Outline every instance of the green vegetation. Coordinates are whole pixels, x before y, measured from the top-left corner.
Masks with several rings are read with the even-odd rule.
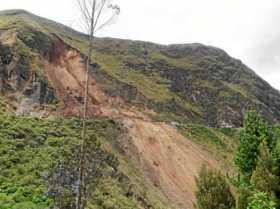
[[[229,179],[232,184],[235,188],[236,209],[275,209],[280,207],[280,181],[279,144],[280,138],[278,126],[272,128],[268,126],[268,123],[255,111],[251,111],[246,114],[244,122],[244,126],[239,135],[239,143],[235,151],[234,162],[237,168],[238,176]],[[197,196],[199,209],[218,208],[224,208],[225,204],[222,206],[217,206],[218,203],[228,198],[226,197],[219,199],[218,198],[227,193],[231,193],[223,190],[227,187],[224,179],[224,183],[217,183],[217,178],[223,178],[215,171],[203,168],[197,180],[198,189]],[[229,129],[210,130],[204,127],[196,127],[188,125],[184,127],[184,132],[190,136],[195,136],[198,140],[199,138],[211,140],[212,138],[212,143],[217,141],[219,137],[215,137],[214,133],[222,133],[231,139],[236,138],[236,136],[239,132]],[[206,147],[208,149],[213,150],[210,145]],[[216,147],[221,146],[217,142]],[[230,155],[234,155],[232,151]]]
[[[117,180],[111,178],[107,178],[101,182],[93,195],[93,197],[90,201],[88,205],[88,209],[131,209],[138,208],[138,204],[136,200],[132,198],[132,192],[128,197],[127,194],[127,190],[123,188],[123,184],[122,186]]]
[[[53,204],[53,198],[48,192],[50,184],[48,182],[51,169],[57,162],[63,162],[69,154],[76,150],[80,142],[80,121],[76,119],[67,120],[63,119],[51,119],[43,120],[35,118],[23,117],[19,117],[6,113],[0,113],[0,167],[1,171],[0,178],[0,209],[42,209],[47,208]],[[97,209],[123,208],[132,209],[138,208],[137,203],[133,196],[126,196],[129,188],[122,183],[115,176],[103,176],[99,187],[94,190],[93,201],[88,208]],[[109,120],[103,120],[92,120],[88,122],[90,136],[96,135],[99,141],[107,140],[110,137],[116,137],[119,132],[117,124]],[[112,158],[106,158],[106,163],[111,166],[115,166],[118,164],[112,163]],[[112,207],[117,202],[118,207]],[[108,197],[112,203],[109,202]]]
[[[250,96],[246,90],[239,85],[237,84],[230,83],[224,82],[224,86],[225,85],[230,89],[235,92],[239,93],[240,94],[244,97],[246,98],[250,98]]]
[[[208,169],[204,166],[201,170],[199,174],[199,176],[196,180],[198,188],[197,193],[196,191],[197,204],[199,209],[231,209],[235,208],[235,200],[233,195],[231,192],[229,184],[228,184],[226,179],[222,174],[217,171]]]
[[[225,143],[218,133],[219,132],[213,129],[214,128],[209,128],[202,125],[194,124],[186,124],[181,126],[180,127],[183,132],[184,130],[185,135],[191,137],[189,138],[194,138],[203,143],[206,143],[207,141],[221,147],[225,147]]]
[[[98,62],[108,74],[112,76],[118,80],[124,83],[134,86],[149,99],[152,99],[158,101],[165,101],[171,99],[171,93],[166,84],[167,82],[157,74],[146,75],[134,70],[123,66],[122,57],[114,56],[102,53],[94,52],[92,60],[98,61]],[[135,57],[131,57],[130,59],[135,59]]]
[[[107,38],[103,39],[96,38],[92,56],[93,64],[97,64],[100,68],[96,77],[98,82],[100,78],[103,86],[110,94],[123,97],[127,101],[145,108],[147,104],[162,116],[156,119],[167,121],[170,117],[173,121],[182,122],[202,123],[213,126],[219,126],[220,121],[226,120],[222,117],[230,117],[230,125],[239,125],[238,120],[234,115],[241,114],[241,107],[257,107],[267,103],[255,95],[258,90],[270,92],[277,100],[278,96],[253,74],[240,62],[230,57],[222,50],[198,44],[162,46],[157,44]],[[25,56],[31,55],[30,64],[37,74],[41,75],[40,63],[37,63],[34,54],[47,55],[52,42],[58,37],[70,46],[86,54],[86,36],[63,25],[23,11],[10,11],[0,14],[0,28],[17,30],[19,39],[25,44],[18,43],[20,53]],[[270,111],[264,111],[264,115],[272,117]],[[233,114],[227,115],[227,110],[231,110]],[[276,111],[274,118],[279,118]],[[264,105],[261,109],[266,109]]]
[[[185,100],[180,97],[176,95],[176,96],[173,97],[173,100],[180,106],[184,109],[187,110],[189,110],[194,113],[201,116],[203,115],[202,109],[189,101]]]
[[[28,59],[28,57],[29,59],[31,55],[31,51],[21,40],[17,40],[16,47],[17,52],[18,50],[19,55],[23,57]]]
[[[8,28],[12,26],[13,25],[15,26],[20,25],[20,19],[15,17],[5,16],[1,16],[0,27],[3,28]]]
[[[235,158],[235,163],[239,171],[240,179],[239,177],[236,183],[237,189],[237,209],[258,208],[274,208],[274,205],[269,201],[265,204],[265,200],[272,200],[276,203],[277,208],[279,207],[280,193],[280,172],[279,174],[280,165],[278,161],[279,158],[277,145],[280,139],[279,137],[277,128],[269,128],[266,122],[260,116],[256,111],[252,111],[247,114],[244,122],[245,126],[240,135],[240,139]]]
[[[258,158],[259,152],[259,147],[260,143],[264,140],[270,141],[269,137],[269,132],[268,127],[265,121],[261,118],[259,114],[253,111],[254,112],[250,112],[246,115],[245,122],[245,129],[241,131],[240,138],[240,140],[235,159],[235,163],[242,175],[246,176],[250,178],[254,169],[255,169]]]
[[[178,127],[182,134],[187,138],[193,140],[197,143],[201,144],[204,148],[210,152],[218,159],[219,159],[222,164],[226,170],[232,170],[234,166],[233,161],[234,152],[236,148],[236,143],[239,132],[238,130],[229,128],[224,128],[218,129],[207,127],[203,125],[193,124],[182,124],[178,126]]]
[[[250,201],[249,205],[248,205],[247,209],[276,209],[276,205],[266,193],[262,192],[257,192],[259,193],[254,194]]]
[[[264,119],[254,111],[247,114],[234,159],[233,154],[236,148],[236,137],[240,131],[233,129],[216,129],[192,123],[207,124],[217,128],[227,118],[231,126],[241,124],[239,116],[244,108],[259,106],[267,117],[278,120],[277,103],[279,96],[240,62],[228,56],[220,50],[205,46],[189,45],[178,48],[174,46],[162,46],[154,44],[111,39],[97,39],[92,58],[99,68],[96,78],[106,90],[110,90],[113,95],[120,96],[124,92],[125,97],[129,102],[151,107],[160,114],[154,117],[155,120],[173,122],[186,137],[202,145],[224,163],[227,172],[235,172],[234,163],[239,177],[233,180],[235,191],[237,209],[279,208],[280,196],[280,127],[269,128]],[[49,191],[51,185],[49,178],[59,165],[67,165],[68,159],[72,163],[80,141],[80,121],[76,119],[42,119],[22,117],[0,112],[0,209],[44,209],[54,205],[57,200]],[[114,153],[118,158],[106,158],[103,173],[107,174],[99,179],[98,184],[94,184],[88,206],[89,209],[134,209],[141,208],[141,202],[149,202],[150,198],[142,179],[137,176],[136,172],[109,142],[116,139],[120,131],[118,125],[114,121],[100,119],[89,121],[90,133],[94,148],[101,152],[106,156],[112,156],[108,150]],[[0,14],[0,29],[9,29],[8,33],[18,32],[18,39],[14,46],[11,46],[37,75],[44,80],[41,64],[37,58],[48,56],[53,43],[58,37],[71,46],[85,54],[86,47],[85,36],[57,23],[26,13],[20,13],[12,15]],[[215,171],[203,170],[197,181],[200,190],[198,196],[200,208],[228,208],[233,206],[233,199],[225,178]],[[70,209],[73,199],[71,184],[59,197],[66,206]],[[123,172],[124,169],[131,177],[137,179],[137,187],[141,187],[141,195],[135,193]],[[270,102],[255,93],[262,92],[261,96],[269,92]],[[0,104],[1,111],[5,109],[6,104],[1,99]],[[120,166],[122,170],[118,167],[119,161],[123,162]],[[224,199],[225,205],[219,206]],[[206,184],[208,190],[202,190]],[[160,204],[157,208],[166,208]],[[68,171],[76,170],[71,167]],[[268,104],[272,107],[267,109]]]
[[[275,196],[275,192],[279,192],[280,190],[280,181],[279,176],[276,175],[275,170],[276,168],[277,170],[277,163],[273,157],[272,153],[270,152],[266,143],[262,142],[259,147],[260,152],[259,155],[257,164],[251,178],[251,183],[254,187],[256,190],[265,192],[271,196]]]

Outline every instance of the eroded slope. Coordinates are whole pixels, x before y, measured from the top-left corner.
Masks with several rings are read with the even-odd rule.
[[[128,130],[129,138],[127,145],[129,149],[128,152],[141,167],[144,174],[155,187],[160,189],[173,204],[182,209],[188,209],[193,208],[196,201],[194,195],[196,188],[194,177],[197,175],[203,164],[205,164],[213,168],[218,168],[217,161],[208,152],[204,150],[198,145],[179,134],[177,130],[167,124],[161,123],[154,123],[137,119],[126,118],[123,121]]]
[[[125,150],[125,154],[141,172],[145,179],[147,185],[162,194],[170,204],[181,209],[187,209],[192,208],[195,201],[194,193],[195,189],[195,183],[194,178],[203,163],[209,164],[210,166],[217,167],[217,162],[204,150],[199,146],[185,138],[173,127],[164,123],[154,123],[147,115],[157,115],[157,113],[147,109],[140,111],[140,109],[124,101],[121,97],[108,94],[96,80],[96,72],[99,66],[91,66],[96,68],[91,71],[90,78],[90,93],[89,116],[107,117],[118,121],[125,127],[127,132],[124,136],[120,146]],[[54,89],[54,97],[58,100],[56,114],[61,114],[69,117],[76,116],[80,116],[82,106],[85,68],[83,60],[83,55],[77,50],[66,44],[59,37],[52,35],[50,41],[50,49],[45,53],[41,53],[29,48],[40,69],[49,88]],[[30,101],[31,107],[26,104],[25,113],[39,111],[33,107],[43,108],[46,115],[51,113],[43,106],[47,106],[44,100],[40,104],[40,100],[33,99],[35,94],[33,93],[28,94],[24,93],[28,90],[32,92],[37,89],[34,87],[35,77],[39,77],[39,72],[32,68],[32,65],[26,64],[26,72],[28,76],[24,78],[21,77],[22,69],[18,68],[14,78],[20,81],[20,86],[4,93],[11,103],[18,104],[17,112],[21,113],[23,105],[22,101]],[[15,39],[12,43],[5,42],[6,45],[10,47],[16,57],[22,57],[23,55],[17,54],[16,44],[18,40],[18,34],[14,32]],[[13,59],[5,67],[14,72],[17,61]],[[12,86],[12,81],[11,77],[7,77],[3,82],[8,86]],[[41,91],[37,91],[38,98],[42,98]],[[16,94],[21,95],[16,98],[11,97]]]
[[[159,113],[161,120],[167,121],[192,122],[205,124],[214,127],[241,127],[244,113],[251,108],[258,109],[269,122],[279,122],[280,114],[280,94],[239,60],[234,59],[222,50],[214,47],[197,44],[172,45],[166,46],[150,43],[106,38],[101,40],[97,38],[94,47],[93,62],[99,70],[96,74],[96,80],[100,84],[107,94],[120,97],[128,103],[143,107],[147,107]],[[60,37],[63,41],[76,48],[83,53],[86,53],[86,36],[60,24],[34,15],[25,11],[12,10],[0,13],[1,19],[0,28],[16,28],[22,34],[21,39],[25,44],[32,48],[37,47],[37,51],[45,53],[49,48],[49,37],[53,34]]]
[[[195,184],[194,177],[197,174],[203,163],[208,164],[213,167],[218,167],[217,163],[215,159],[199,146],[180,135],[176,129],[164,123],[154,123],[146,116],[138,110],[130,105],[125,104],[120,97],[111,98],[107,96],[98,85],[95,80],[94,73],[91,74],[90,93],[91,100],[89,108],[91,114],[101,116],[105,116],[117,120],[124,125],[127,131],[126,141],[121,142],[128,147],[127,156],[134,158],[134,162],[142,171],[148,182],[162,192],[170,202],[182,209],[192,208],[195,201],[194,193],[196,188]],[[44,70],[48,76],[50,82],[58,91],[58,96],[63,102],[63,111],[68,113],[75,114],[75,110],[79,105],[79,98],[82,94],[84,69],[82,61],[79,52],[65,46],[63,42],[59,41],[59,48],[62,49],[62,54],[58,54],[59,61],[52,62],[50,65],[46,65]]]
[[[270,121],[279,121],[279,113],[280,97],[279,92],[272,88],[238,60],[233,59],[221,50],[199,44],[164,46],[149,43],[110,39],[97,39],[92,57],[93,62],[90,73],[90,93],[89,116],[96,117],[106,117],[118,121],[127,129],[119,145],[123,154],[135,167],[139,169],[148,187],[162,194],[169,203],[180,209],[186,209],[193,208],[195,185],[194,178],[201,166],[205,163],[213,167],[219,167],[215,158],[199,145],[182,136],[174,126],[169,125],[171,121],[188,122],[197,122],[213,126],[240,126],[244,112],[251,107],[259,108]],[[83,53],[86,52],[85,36],[61,25],[33,15],[23,11],[11,11],[1,15],[0,28],[1,53],[0,78],[1,98],[19,114],[33,114],[41,116],[46,116],[57,114],[69,117],[77,117],[81,115],[83,100],[85,70]],[[168,122],[155,122],[155,120]]]

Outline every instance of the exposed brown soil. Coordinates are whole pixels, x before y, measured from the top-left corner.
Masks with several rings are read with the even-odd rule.
[[[110,98],[105,95],[102,90],[95,81],[93,73],[90,75],[91,80],[89,90],[90,94],[89,115],[106,116],[121,121],[128,131],[125,146],[127,149],[127,154],[137,165],[141,169],[143,174],[151,185],[159,189],[166,196],[168,200],[181,209],[190,209],[194,208],[195,198],[194,194],[196,187],[194,178],[198,173],[201,166],[205,163],[213,167],[218,167],[216,160],[206,151],[203,148],[179,134],[177,130],[168,124],[151,122],[147,117],[135,108],[127,106],[118,98]],[[80,53],[74,49],[65,45],[62,41],[58,40],[54,48],[52,55],[49,60],[44,61],[44,69],[50,83],[55,88],[61,103],[61,113],[66,116],[77,116],[81,114],[82,100],[85,70]]]
[[[197,175],[202,165],[206,164],[212,167],[218,167],[216,160],[206,151],[201,148],[200,146],[180,135],[176,129],[164,123],[154,123],[137,119],[125,118],[123,121],[127,128],[130,138],[128,143],[130,152],[139,163],[142,169],[144,174],[154,186],[159,188],[168,198],[172,202],[181,209],[192,209],[195,202],[195,198],[194,194],[196,186],[194,177]]]
[[[8,45],[12,45],[16,42],[17,34],[15,30],[11,29],[9,30],[0,30],[0,40],[1,42],[6,44]]]
[[[65,116],[80,116],[82,111],[81,111],[83,101],[85,78],[85,69],[83,61],[80,53],[76,50],[66,45],[60,40],[58,39],[55,44],[49,60],[44,60],[44,70],[46,74],[51,85],[55,88],[61,103],[61,107],[60,112]],[[94,79],[91,78],[89,88],[89,115],[101,115],[100,104],[106,104],[106,97],[101,90],[99,90],[97,85]]]

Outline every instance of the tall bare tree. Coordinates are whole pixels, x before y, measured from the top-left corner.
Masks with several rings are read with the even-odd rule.
[[[88,51],[86,61],[85,85],[84,90],[84,104],[83,109],[82,132],[82,143],[80,155],[80,164],[78,181],[76,203],[76,209],[83,209],[85,205],[83,203],[83,192],[86,188],[84,184],[85,165],[86,141],[87,140],[86,133],[86,125],[88,105],[89,78],[89,71],[93,49],[93,45],[95,38],[96,33],[100,30],[114,22],[116,18],[120,13],[120,6],[112,4],[112,0],[77,0],[82,17],[82,24],[85,29],[88,36]]]

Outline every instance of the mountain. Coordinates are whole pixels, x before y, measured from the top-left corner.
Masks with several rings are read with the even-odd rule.
[[[231,171],[232,154],[236,143],[235,138],[236,130],[224,128],[241,127],[244,114],[249,109],[258,109],[269,122],[274,123],[280,122],[280,93],[238,60],[231,57],[221,49],[200,44],[168,45],[168,46],[145,42],[107,38],[96,38],[90,71],[89,102],[89,117],[98,120],[93,122],[91,129],[97,132],[103,148],[112,153],[118,158],[121,178],[104,179],[103,186],[96,191],[95,204],[102,202],[102,207],[95,205],[91,208],[112,208],[108,202],[108,195],[118,203],[120,199],[121,208],[173,208],[187,209],[194,208],[196,184],[194,179],[203,164],[207,164],[211,167]],[[33,159],[29,157],[24,162],[27,167],[40,163],[46,155],[53,161],[46,150],[56,151],[65,138],[72,136],[78,141],[78,124],[70,118],[80,117],[82,112],[85,68],[84,63],[87,46],[87,36],[63,25],[21,10],[0,11],[0,80],[1,116],[4,126],[0,126],[0,131],[3,135],[0,146],[27,157],[33,152],[40,156]],[[0,197],[4,195],[7,200],[13,199],[17,191],[9,192],[9,179],[13,179],[25,189],[28,183],[21,181],[31,174],[39,179],[39,185],[44,184],[40,174],[48,171],[49,166],[41,167],[35,175],[34,170],[16,173],[13,169],[23,163],[3,150],[5,163],[0,168],[8,175],[0,179]],[[29,146],[20,145],[13,139],[23,139]],[[57,135],[51,127],[59,127],[60,119],[62,128]],[[11,178],[13,173],[21,178]],[[1,194],[3,187],[7,193]],[[34,151],[32,145],[39,151]],[[42,189],[40,196],[46,190]],[[31,202],[35,199],[28,197]],[[106,187],[115,188],[111,190]]]
[[[171,45],[166,46],[143,42],[105,38],[96,38],[93,56],[93,72],[96,81],[107,95],[113,98],[119,97],[127,103],[143,108],[153,109],[161,120],[192,122],[204,124],[214,127],[241,127],[244,113],[249,109],[258,109],[271,122],[280,122],[280,94],[240,61],[233,58],[220,49],[200,44]],[[9,74],[14,78],[18,76],[18,85],[5,84],[7,89],[11,91],[15,88],[20,89],[24,97],[30,98],[28,87],[22,87],[31,80],[33,75],[42,80],[42,84],[47,89],[41,89],[43,95],[37,95],[37,102],[48,104],[54,100],[60,101],[65,99],[58,90],[54,83],[42,70],[42,58],[50,62],[57,62],[63,60],[54,60],[59,53],[67,48],[71,48],[82,54],[86,52],[86,36],[67,27],[62,25],[31,14],[26,11],[6,11],[1,13],[2,42],[13,42],[12,37],[16,39],[17,51],[26,56],[14,55],[20,57],[16,64],[18,68],[28,69],[31,65],[32,73],[22,69],[20,75]],[[72,54],[65,62],[75,62]],[[13,56],[14,47],[5,49],[11,51],[9,56]],[[23,111],[24,106],[19,105],[18,111]],[[48,77],[43,79],[39,75]],[[47,86],[46,82],[53,83]]]

